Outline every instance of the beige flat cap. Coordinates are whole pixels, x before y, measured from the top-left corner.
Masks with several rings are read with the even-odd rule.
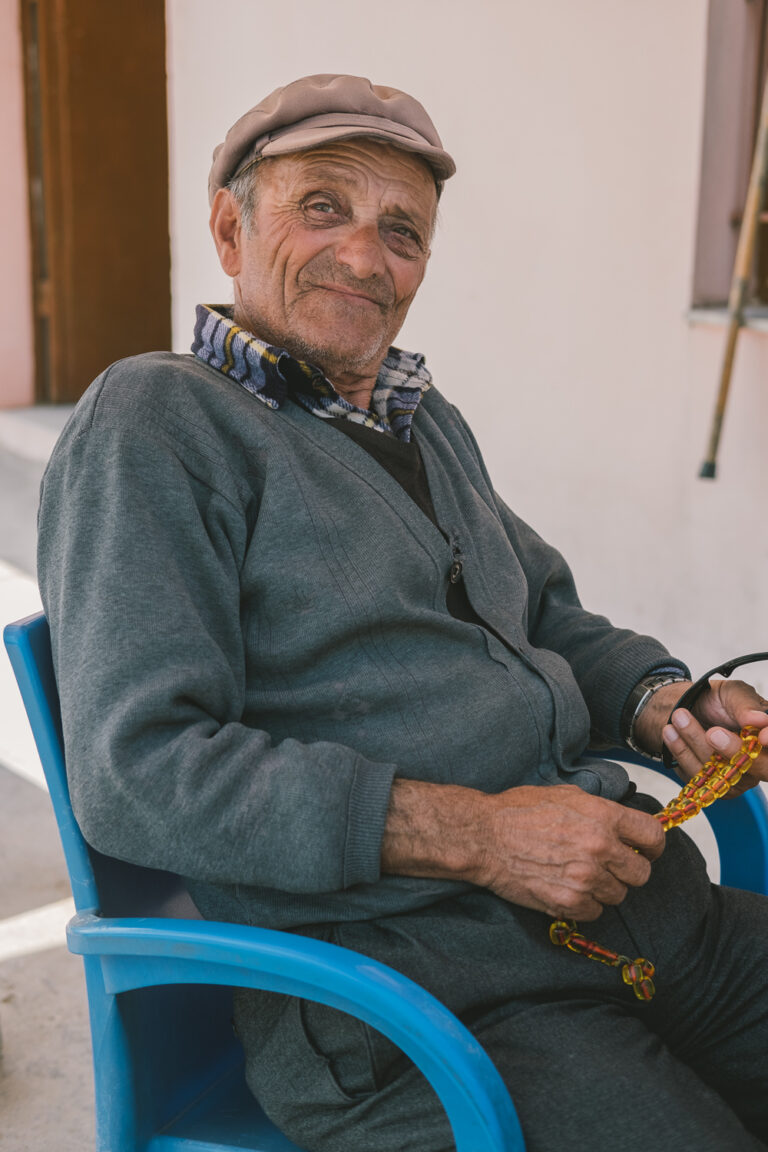
[[[303,78],[276,90],[240,118],[229,130],[223,143],[214,150],[209,182],[209,200],[241,170],[256,159],[307,150],[332,141],[361,136],[377,138],[397,147],[421,156],[432,168],[436,181],[441,183],[456,172],[454,161],[446,151],[428,114],[416,99],[397,89],[375,85],[365,78],[346,75],[322,74]]]

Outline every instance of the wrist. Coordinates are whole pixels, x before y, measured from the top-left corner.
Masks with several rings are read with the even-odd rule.
[[[494,798],[474,789],[455,785],[442,785],[398,778],[393,783],[381,851],[381,871],[387,873],[424,877],[460,880],[478,883],[482,870],[484,836],[483,829],[487,829]]]
[[[668,679],[664,682],[653,686],[651,692],[642,702],[641,706],[634,716],[628,744],[642,754],[660,760],[663,746],[662,732],[672,711],[692,682],[687,679]]]

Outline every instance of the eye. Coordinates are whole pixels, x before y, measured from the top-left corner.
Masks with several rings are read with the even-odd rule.
[[[333,224],[343,219],[343,211],[335,198],[325,193],[313,193],[305,198],[302,204],[302,208],[309,221],[318,224]]]
[[[382,230],[388,245],[396,254],[407,259],[416,259],[424,254],[425,246],[421,236],[415,228],[402,220],[391,220],[385,223]]]

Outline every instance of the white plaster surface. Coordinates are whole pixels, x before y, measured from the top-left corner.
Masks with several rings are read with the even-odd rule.
[[[400,339],[403,345],[425,351],[438,385],[468,415],[501,494],[570,558],[585,603],[621,623],[659,635],[698,672],[732,655],[768,646],[767,534],[764,529],[768,342],[760,330],[741,334],[716,483],[697,480],[717,384],[724,329],[689,325],[703,96],[707,0],[578,0],[474,0],[389,0],[385,7],[352,0],[283,0],[277,5],[217,0],[214,27],[227,30],[225,51],[212,51],[210,0],[167,0],[171,167],[174,348],[188,350],[194,303],[230,298],[208,234],[206,184],[211,151],[234,120],[272,88],[305,73],[348,70],[408,89],[424,101],[460,168],[445,192],[430,273]],[[90,1057],[80,961],[52,947],[71,908],[53,880],[21,915],[7,902],[0,911],[0,1017],[4,1046],[1,1092],[3,1152],[55,1147],[65,1152],[91,1147]],[[32,344],[17,3],[0,4],[0,139],[5,160],[0,178],[0,354],[0,408],[32,402]],[[0,492],[0,624],[38,609],[31,538],[37,465],[50,451],[50,435],[15,412],[16,421],[0,420],[0,452],[14,465],[0,471],[0,483],[24,485],[24,492]],[[32,810],[41,799],[42,775],[7,661],[0,651],[0,762]],[[689,825],[717,875],[709,826],[701,817]],[[675,787],[665,782],[652,785],[664,801]],[[631,769],[641,788],[649,789],[641,770]]]
[[[446,186],[430,270],[401,336],[401,343],[425,352],[437,384],[468,415],[501,495],[570,559],[585,604],[620,623],[659,636],[698,673],[732,655],[768,646],[768,536],[763,527],[768,458],[763,447],[768,411],[768,340],[763,332],[742,332],[716,482],[697,479],[713,408],[725,331],[688,322],[699,180],[707,0],[647,0],[637,3],[507,0],[391,0],[377,15],[356,0],[283,0],[279,6],[220,0],[216,21],[236,30],[225,53],[211,53],[208,0],[168,0],[174,345],[187,350],[195,302],[231,298],[208,234],[206,183],[211,152],[234,120],[274,87],[306,73],[347,70],[405,88],[424,101],[459,169]]]

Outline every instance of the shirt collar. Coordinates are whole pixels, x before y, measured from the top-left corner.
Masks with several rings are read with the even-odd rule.
[[[399,439],[409,441],[413,416],[424,394],[431,385],[431,376],[425,365],[423,356],[391,347],[381,367],[373,392],[370,410],[361,409],[345,400],[317,367],[292,357],[285,349],[269,345],[235,324],[229,307],[197,305],[192,352],[201,360],[235,380],[270,408],[279,409],[290,393],[296,401],[322,419],[345,418],[383,432],[393,433]]]

